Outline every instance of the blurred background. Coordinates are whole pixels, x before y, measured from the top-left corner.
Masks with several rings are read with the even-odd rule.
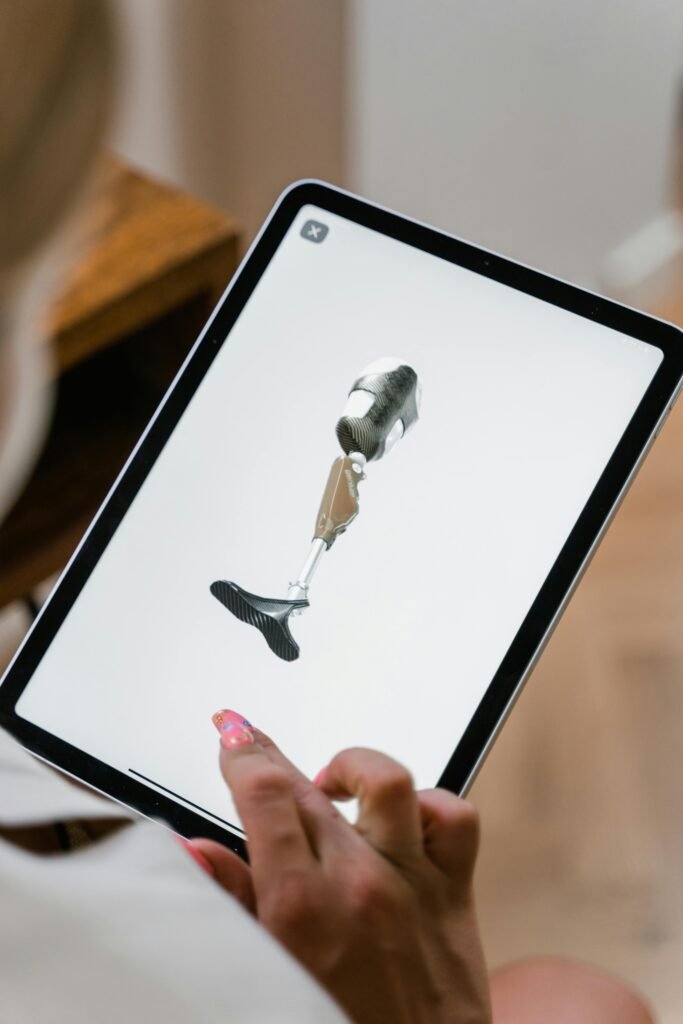
[[[683,323],[683,7],[679,0],[523,0],[472,4],[457,0],[138,0],[117,0],[123,60],[111,146],[118,158],[83,231],[90,247],[53,314],[59,388],[53,430],[29,488],[0,533],[0,660],[7,659],[74,545],[215,300],[281,189],[298,177],[320,177],[515,258]],[[532,954],[558,953],[596,962],[635,982],[651,1000],[664,1024],[683,1021],[683,771],[683,417],[680,407],[671,417],[473,789],[485,829],[477,890],[490,965]],[[126,410],[106,404],[114,379],[128,395]],[[446,664],[443,685],[454,685]]]
[[[672,203],[675,126],[683,68],[683,9],[678,0],[607,0],[601,3],[527,0],[473,4],[448,0],[334,0],[119,0],[126,53],[122,100],[115,136],[115,147],[137,162],[236,213],[251,237],[284,185],[301,176],[323,177],[397,209],[559,275],[596,286],[613,249],[654,220]]]

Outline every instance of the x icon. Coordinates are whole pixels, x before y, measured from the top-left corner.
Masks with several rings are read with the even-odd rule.
[[[326,224],[311,219],[306,221],[300,231],[301,236],[308,240],[318,244],[324,241],[329,230]]]

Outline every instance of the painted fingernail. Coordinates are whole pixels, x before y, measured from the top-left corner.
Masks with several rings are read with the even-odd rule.
[[[316,775],[313,779],[312,783],[317,786],[321,785],[325,776],[326,768],[322,768]]]
[[[254,743],[255,739],[252,724],[243,716],[236,712],[228,709],[223,709],[212,716],[213,723],[219,732],[221,745],[227,749],[235,748],[240,746]]]
[[[215,877],[215,870],[212,864],[200,850],[195,846],[193,842],[182,837],[178,837],[180,843],[197,864],[211,877]]]

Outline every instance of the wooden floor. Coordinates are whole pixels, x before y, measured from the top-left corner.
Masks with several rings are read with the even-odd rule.
[[[664,1024],[683,1023],[683,402],[679,402],[654,446],[470,794],[483,818],[483,844],[478,881],[479,905],[490,966],[537,953],[564,954],[592,961],[634,981],[650,999]]]
[[[478,878],[479,905],[490,966],[539,952],[569,955],[597,963],[633,981],[652,1001],[663,1024],[683,1022],[683,460],[683,405],[681,401],[661,434],[474,787],[472,797],[482,813],[484,838]],[[0,614],[0,663],[5,660],[27,625],[22,610],[15,605]]]

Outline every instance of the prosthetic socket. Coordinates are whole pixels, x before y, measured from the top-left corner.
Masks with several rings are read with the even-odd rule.
[[[411,367],[394,359],[381,359],[367,367],[352,386],[344,412],[336,426],[337,439],[344,454],[334,459],[321,501],[310,551],[296,580],[290,583],[286,599],[264,598],[248,592],[235,583],[223,580],[212,583],[210,592],[237,618],[259,629],[272,651],[284,661],[293,661],[299,657],[299,648],[289,629],[289,616],[299,614],[309,605],[308,594],[310,583],[323,555],[359,513],[359,485],[366,477],[366,465],[385,456],[418,419],[420,391],[417,375]]]

